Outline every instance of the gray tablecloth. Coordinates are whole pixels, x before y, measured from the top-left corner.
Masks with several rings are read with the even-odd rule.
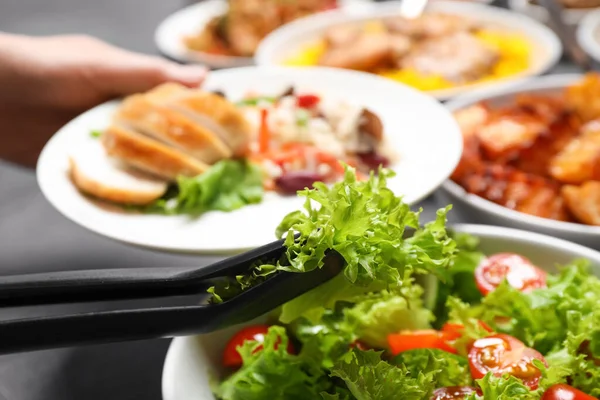
[[[69,269],[116,268],[144,266],[185,265],[202,265],[212,262],[215,258],[170,255],[129,247],[95,235],[75,225],[58,214],[45,200],[38,189],[33,171],[0,162],[0,275]],[[169,342],[164,340],[138,342],[19,354],[0,357],[0,400],[43,400],[160,399],[160,377],[163,359]],[[0,31],[39,35],[63,33],[88,33],[128,49],[156,54],[152,33],[160,20],[175,10],[187,4],[185,1],[139,0],[0,0]],[[86,306],[67,307],[61,306],[0,310],[0,318],[48,314],[77,309],[105,309],[107,304],[94,304]],[[438,204],[431,197],[421,204],[425,209],[425,219],[431,219]],[[562,66],[560,70],[572,69]]]

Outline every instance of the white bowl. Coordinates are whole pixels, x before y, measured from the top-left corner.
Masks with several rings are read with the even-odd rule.
[[[527,0],[508,0],[508,5],[510,9],[527,15],[545,24],[550,23],[550,18],[546,9],[540,5],[532,4]],[[588,9],[565,9],[563,13],[563,18],[568,25],[574,26],[579,24],[585,16],[594,10],[597,10],[594,8],[590,8]]]
[[[162,382],[163,400],[214,400],[209,384],[210,377],[217,377],[221,371],[221,355],[227,341],[241,328],[237,326],[225,330],[201,336],[181,337],[173,340],[168,351],[163,369]],[[600,276],[600,253],[579,245],[552,237],[514,229],[481,225],[454,225],[453,230],[460,232],[464,232],[472,234],[480,239],[480,249],[487,254],[502,252],[515,252],[531,259],[533,263],[551,271],[557,265],[565,264],[576,258],[585,258],[590,260],[595,274]]]
[[[562,45],[555,33],[549,28],[526,16],[510,11],[487,5],[472,2],[450,1],[435,1],[430,3],[429,9],[472,18],[484,23],[489,27],[495,27],[504,28],[513,33],[519,33],[528,38],[532,43],[532,53],[530,59],[530,66],[527,70],[513,76],[498,80],[426,92],[436,98],[442,100],[482,87],[493,87],[527,77],[542,74],[554,66],[560,58],[562,53]],[[329,27],[351,22],[367,21],[397,14],[402,2],[396,1],[375,4],[369,11],[356,12],[351,9],[343,9],[330,11],[300,19],[275,30],[262,41],[257,50],[255,58],[258,65],[280,65],[303,46],[318,40]]]
[[[579,44],[585,52],[589,54],[596,61],[600,62],[600,8],[588,13],[581,21],[576,33],[577,39]]]
[[[533,231],[565,239],[591,247],[600,249],[600,227],[574,223],[558,221],[534,216],[515,211],[494,203],[476,195],[467,193],[461,186],[448,179],[442,186],[439,193],[447,203],[452,203],[457,214],[466,220],[481,223],[506,226]],[[581,75],[573,74],[551,75],[525,81],[521,84],[492,91],[486,91],[476,92],[449,102],[446,105],[452,112],[469,106],[483,100],[494,106],[510,102],[516,94],[525,92],[539,94],[552,94],[581,79]]]
[[[226,0],[204,0],[181,9],[165,18],[156,28],[154,36],[155,43],[161,53],[175,60],[182,62],[202,64],[214,69],[249,66],[254,64],[254,59],[250,57],[219,55],[188,49],[183,42],[184,37],[196,34],[212,19],[226,13],[228,6]],[[370,0],[340,0],[341,7],[354,7],[359,10],[369,6]]]

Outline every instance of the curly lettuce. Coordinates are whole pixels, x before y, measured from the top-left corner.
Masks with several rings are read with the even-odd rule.
[[[243,361],[243,367],[226,379],[214,390],[216,396],[223,400],[257,400],[274,399],[299,400],[319,398],[321,393],[331,389],[332,384],[326,375],[325,371],[310,358],[289,354],[286,349],[289,338],[283,327],[273,326],[269,330],[262,343],[255,341],[247,341],[238,349]]]
[[[177,191],[169,194],[147,207],[146,211],[159,213],[199,215],[208,211],[216,210],[221,211],[233,211],[246,205],[260,203],[264,196],[263,183],[263,173],[257,165],[241,160],[222,160],[212,166],[202,174],[194,177],[188,177],[182,176],[177,179]]]

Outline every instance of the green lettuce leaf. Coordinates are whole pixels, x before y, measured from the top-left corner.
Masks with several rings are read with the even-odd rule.
[[[310,359],[297,355],[288,354],[287,349],[288,337],[283,327],[274,326],[269,329],[260,350],[261,344],[255,341],[247,341],[238,348],[243,360],[243,366],[236,372],[220,384],[215,391],[216,396],[223,400],[254,400],[277,399],[295,400],[314,399],[320,398],[322,392],[328,392],[332,387],[331,381],[326,375],[324,370]]]
[[[396,294],[385,290],[364,295],[351,307],[344,309],[346,323],[356,334],[360,340],[371,347],[378,348],[388,348],[387,336],[392,333],[396,333],[402,330],[413,330],[429,328],[433,317],[430,311],[424,308],[422,304],[422,289],[417,284],[400,289]]]
[[[286,271],[303,272],[322,267],[325,253],[331,250],[338,252],[346,262],[344,277],[337,277],[282,306],[281,322],[288,323],[301,316],[318,317],[323,308],[332,307],[339,301],[351,301],[358,295],[387,289],[393,292],[408,284],[404,279],[412,273],[433,273],[444,281],[448,276],[448,268],[455,250],[455,243],[446,233],[445,226],[447,209],[439,210],[436,220],[419,228],[419,212],[414,212],[386,187],[386,180],[392,173],[382,169],[378,176],[372,175],[368,181],[357,182],[353,170],[347,168],[344,181],[336,184],[331,188],[317,183],[316,189],[298,192],[307,198],[305,211],[288,214],[278,229],[278,234],[286,237],[289,265],[277,267]],[[403,239],[407,228],[416,230],[409,239]],[[300,241],[293,236],[296,232],[300,233]]]
[[[416,349],[401,353],[391,361],[392,364],[405,367],[411,376],[418,376],[419,373],[431,373],[435,387],[460,386],[472,386],[472,381],[470,375],[467,359],[438,349]]]
[[[482,298],[481,292],[478,290],[474,276],[474,271],[481,261],[485,256],[482,252],[478,250],[479,243],[479,239],[471,235],[463,233],[456,233],[451,235],[455,241],[457,246],[457,251],[455,256],[449,269],[449,279],[445,282],[440,282],[436,277],[428,277],[428,279],[434,279],[438,280],[435,293],[428,293],[431,296],[435,295],[435,301],[430,306],[435,316],[435,320],[434,327],[438,329],[448,320],[448,309],[446,305],[448,298],[452,296],[470,304],[476,304],[480,302]]]
[[[357,181],[355,171],[347,166],[344,180],[329,187],[320,183],[314,184],[315,189],[300,191],[298,195],[306,197],[304,212],[299,211],[288,214],[277,229],[277,236],[285,237],[286,259],[257,267],[251,274],[266,277],[279,270],[302,273],[323,267],[326,252],[335,251],[342,256],[346,264],[343,274],[285,304],[280,315],[280,322],[290,323],[301,317],[305,317],[316,323],[326,308],[334,308],[337,302],[352,301],[363,294],[385,290],[396,292],[413,283],[405,281],[411,274],[432,273],[444,282],[449,276],[448,270],[457,247],[445,230],[446,217],[449,207],[438,211],[436,220],[420,228],[419,221],[419,212],[415,212],[387,187],[386,179],[394,173],[381,168],[378,175],[372,173],[367,181]],[[212,294],[224,299],[223,294],[215,287]],[[411,237],[403,239],[410,229]],[[223,291],[228,289],[227,285],[221,285]]]
[[[600,356],[600,309],[587,315],[576,312],[570,312],[568,326],[569,332],[563,348],[546,355],[546,359],[550,364],[551,369],[556,369],[561,368],[565,370],[564,375],[568,375],[570,384],[575,387],[595,397],[600,397]]]
[[[466,400],[540,400],[540,390],[532,391],[522,383],[522,381],[512,376],[508,375],[501,377],[495,377],[489,372],[484,378],[477,380],[477,384],[481,390],[482,395],[473,394],[467,397]]]
[[[198,215],[211,210],[226,211],[232,211],[247,205],[261,202],[264,194],[262,172],[260,168],[254,164],[240,160],[223,160],[218,162],[202,174],[195,177],[179,177],[177,181],[178,191],[175,197],[167,197],[160,199],[146,209],[146,211],[170,214],[183,214]]]
[[[400,393],[403,400],[422,400],[429,399],[435,387],[433,374],[419,372],[415,377],[403,366],[394,366],[381,359],[381,353],[370,351],[363,351],[354,348],[340,360],[331,371],[331,376],[339,378],[343,380],[354,397],[358,400],[386,400],[399,398]]]
[[[356,336],[349,325],[345,323],[342,311],[327,310],[316,324],[305,318],[298,319],[290,328],[294,335],[302,344],[302,356],[309,358],[324,368],[329,369],[349,350],[350,344],[356,340]]]

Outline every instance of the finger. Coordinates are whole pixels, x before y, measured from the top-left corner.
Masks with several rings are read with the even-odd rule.
[[[179,83],[188,87],[197,87],[203,83],[208,71],[206,67],[198,65],[182,65],[156,57],[146,56],[129,53],[127,57],[119,57],[119,63],[109,68],[105,69],[102,79],[102,85],[108,93],[118,96],[122,96],[146,91],[151,89],[160,84],[167,82],[174,82]]]

